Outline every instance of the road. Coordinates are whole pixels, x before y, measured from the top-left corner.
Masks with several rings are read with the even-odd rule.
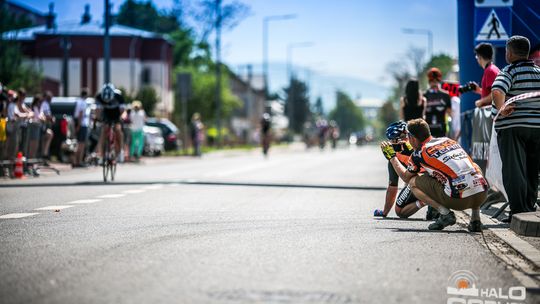
[[[375,146],[332,151],[304,150],[299,148],[272,150],[269,159],[262,158],[261,151],[218,153],[201,158],[153,159],[141,165],[124,165],[119,168],[116,183],[102,184],[100,169],[74,170],[56,176],[0,182],[0,215],[31,213],[25,217],[0,220],[0,302],[5,303],[448,303],[447,287],[453,284],[450,278],[455,271],[467,270],[475,274],[480,286],[506,290],[510,287],[521,285],[507,267],[461,226],[457,225],[442,232],[428,232],[423,210],[408,220],[372,218],[373,209],[382,207],[387,179],[386,162]],[[533,303],[539,299],[528,293],[526,303]]]

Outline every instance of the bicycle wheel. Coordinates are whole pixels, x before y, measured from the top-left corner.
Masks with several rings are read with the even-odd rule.
[[[111,181],[114,181],[115,177],[117,163],[116,162],[116,156],[114,152],[113,147],[111,147],[111,154],[110,152],[111,157],[109,161],[110,171],[110,175]]]
[[[109,170],[109,164],[108,166],[109,160],[109,151],[107,143],[105,143],[103,149],[102,165],[103,169],[103,181],[107,183],[107,179]]]

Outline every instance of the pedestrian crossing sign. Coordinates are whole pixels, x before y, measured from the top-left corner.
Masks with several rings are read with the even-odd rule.
[[[511,11],[508,9],[497,9],[493,8],[485,9],[476,8],[476,18],[475,22],[476,28],[476,42],[489,42],[495,45],[504,45],[511,34]]]

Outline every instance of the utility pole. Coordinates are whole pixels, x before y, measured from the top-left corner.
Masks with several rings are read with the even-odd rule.
[[[110,38],[109,31],[111,18],[110,13],[110,5],[109,0],[105,0],[105,4],[104,9],[105,7],[104,20],[105,18],[104,25],[105,30],[104,39],[104,82],[109,84],[110,80]]]
[[[292,14],[284,15],[267,16],[263,18],[263,72],[264,82],[265,94],[265,98],[267,98],[269,94],[269,88],[268,90],[269,82],[268,59],[268,25],[270,21],[287,20],[296,18],[296,15]]]
[[[215,111],[217,134],[216,141],[217,147],[221,147],[221,91],[221,20],[221,0],[216,0],[216,25],[215,23],[216,31],[215,45],[216,49],[216,106]]]
[[[62,95],[66,98],[69,94],[69,58],[70,54],[71,44],[69,37],[67,35],[63,35],[61,39],[61,46],[63,51],[62,70]]]

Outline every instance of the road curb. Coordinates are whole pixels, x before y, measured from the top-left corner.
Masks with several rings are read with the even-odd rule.
[[[489,225],[484,230],[490,231],[497,237],[516,251],[522,256],[536,267],[540,269],[540,251],[530,244],[517,236],[514,232],[507,228],[496,227],[497,226],[501,223],[481,213],[481,219],[484,226]],[[469,220],[470,216],[467,212],[462,211],[461,214]],[[495,227],[490,227],[490,225],[494,225]],[[462,221],[466,224],[465,220]]]

